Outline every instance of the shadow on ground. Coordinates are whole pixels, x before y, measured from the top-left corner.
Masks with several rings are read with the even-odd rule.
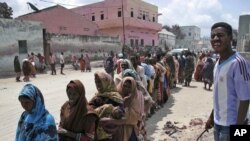
[[[171,89],[171,94],[175,94],[179,92],[180,90],[181,92],[182,87],[177,87],[179,86],[175,87],[177,88]]]
[[[171,108],[174,104],[174,100],[175,101],[173,96],[170,96],[166,104],[164,104],[164,107],[163,107],[157,111],[156,112],[153,116],[146,121],[147,135],[147,137],[148,141],[152,141],[156,140],[152,137],[151,138],[152,134],[153,134],[159,130],[160,130],[162,129],[158,129],[158,122],[162,121],[164,117],[165,118],[166,118],[168,114],[172,114]],[[176,88],[170,91],[176,90],[170,94],[172,94],[178,92],[181,88]]]

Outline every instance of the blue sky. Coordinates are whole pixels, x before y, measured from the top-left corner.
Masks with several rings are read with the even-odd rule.
[[[159,9],[159,13],[163,13],[159,18],[159,22],[163,25],[170,25],[177,24],[181,26],[195,25],[201,28],[201,36],[210,36],[210,28],[213,23],[221,21],[230,23],[234,29],[238,29],[238,24],[239,16],[243,14],[250,14],[250,0],[143,0],[149,3],[156,5]],[[27,6],[26,2],[30,2],[37,6],[40,9],[55,5],[57,3],[68,4],[62,6],[70,8],[96,2],[102,1],[104,0],[0,0],[1,1],[7,2],[8,5],[13,8],[14,17],[28,13],[33,11]],[[43,2],[48,1],[50,2]],[[48,3],[53,2],[55,3]]]

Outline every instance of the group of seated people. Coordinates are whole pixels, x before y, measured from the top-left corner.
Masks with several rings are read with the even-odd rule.
[[[166,62],[166,56],[162,55],[157,60],[150,58],[145,58],[145,64],[149,65],[149,68],[154,70],[153,76],[144,80],[141,74],[144,74],[144,69],[139,63],[138,56],[133,56],[129,59],[122,59],[121,66],[122,68],[120,73],[114,78],[106,72],[95,72],[94,75],[97,92],[89,102],[86,98],[84,84],[79,80],[73,80],[68,83],[66,87],[66,92],[69,99],[62,105],[61,110],[59,126],[57,129],[53,116],[45,109],[43,96],[40,90],[32,84],[26,84],[21,91],[19,95],[19,100],[25,111],[23,113],[18,123],[18,127],[16,133],[16,141],[31,140],[39,141],[43,140],[47,140],[51,141],[55,140],[68,141],[91,141],[95,140],[102,141],[138,141],[147,140],[146,128],[145,121],[147,117],[157,105],[161,106],[166,102],[170,92],[167,77],[171,74],[165,69],[170,69],[169,68]]]

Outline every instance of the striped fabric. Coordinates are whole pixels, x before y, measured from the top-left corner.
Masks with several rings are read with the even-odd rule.
[[[239,53],[235,53],[226,60],[220,64],[217,62],[214,69],[214,89],[213,93],[214,97],[214,120],[216,124],[224,126],[229,126],[233,124],[236,124],[237,120],[238,109],[240,100],[250,100],[250,62],[242,57]]]

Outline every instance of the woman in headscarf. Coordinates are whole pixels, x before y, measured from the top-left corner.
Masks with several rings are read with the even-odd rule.
[[[15,56],[14,61],[14,70],[16,73],[16,82],[20,82],[21,80],[20,81],[21,72],[21,68],[18,56]]]
[[[81,72],[84,72],[85,70],[85,68],[86,62],[83,56],[83,53],[79,59],[80,67]]]
[[[135,78],[129,76],[125,76],[122,81],[118,86],[118,90],[119,92],[122,96],[124,100],[125,115],[124,134],[124,138],[123,136],[124,141],[135,141],[139,140],[137,138],[143,137],[146,134],[144,130],[144,115],[145,117],[144,108],[144,97],[141,92],[142,91],[138,91],[137,86],[135,79]]]
[[[167,73],[171,72],[170,73],[169,78],[167,78],[167,82],[171,89],[172,88],[174,87],[175,74],[176,72],[175,63],[172,55],[167,54],[165,58],[165,61],[163,65],[164,65],[166,69],[166,73]],[[165,84],[164,89],[167,89],[167,87]],[[168,75],[166,74],[166,78]],[[169,66],[169,70],[168,68]]]
[[[21,91],[18,98],[21,104],[25,111],[22,114],[20,119],[18,123],[18,126],[16,132],[16,141],[57,141],[58,139],[55,122],[53,117],[45,108],[43,96],[39,89],[35,86],[31,84],[26,84]]]
[[[118,93],[112,77],[107,73],[105,72],[97,72],[93,75],[95,75],[95,79],[96,87],[98,91],[92,99],[90,100],[89,105],[98,115],[101,119],[104,118],[121,119],[124,113],[123,104],[123,100],[120,94]],[[100,125],[97,130],[97,136],[98,140],[103,140],[107,141],[114,140],[117,127],[109,127],[112,129],[108,130],[110,131],[104,130]]]
[[[122,64],[120,64],[121,66],[121,72],[119,74],[115,75],[114,79],[115,85],[117,85],[121,82],[122,78],[122,76],[123,72],[127,69],[133,69],[133,67],[131,63],[128,59],[122,59],[120,63]]]
[[[123,119],[117,120],[109,118],[105,118],[101,120],[100,119],[100,123],[104,128],[111,125],[115,125],[122,126],[122,133],[120,136],[119,141],[138,141],[139,137],[140,139],[144,138],[144,135],[146,135],[144,128],[144,122],[143,120],[145,115],[144,114],[144,98],[141,92],[137,90],[137,85],[135,79],[132,77],[128,75],[134,75],[130,73],[125,76],[122,80],[117,87],[117,88],[119,92],[122,96],[124,100],[125,116]]]
[[[168,78],[170,77],[166,77],[166,75],[171,73],[170,72],[168,65],[165,65],[165,69],[164,66],[160,63],[156,63],[155,67],[157,75],[156,78],[155,85],[154,83],[157,94],[157,104],[160,106],[162,106],[164,103],[166,97],[166,93],[164,93],[163,87],[164,83],[164,80],[168,80],[169,83],[169,79]],[[169,74],[168,76],[170,76]],[[165,96],[163,95],[165,94]]]
[[[28,82],[30,80],[29,77],[31,73],[31,69],[32,65],[29,61],[28,59],[24,59],[23,62],[22,68],[24,76],[23,80],[25,81],[23,82]]]
[[[212,59],[211,58],[207,58],[207,59],[203,68],[202,73],[203,80],[204,84],[204,88],[207,89],[207,83],[209,87],[208,88],[209,91],[213,83],[213,74],[214,64]]]
[[[175,81],[175,88],[178,81],[179,68],[180,64],[179,66],[178,58],[177,54],[174,56],[173,57],[175,65],[175,78],[174,83]]]
[[[194,79],[197,81],[202,81],[202,77],[201,72],[203,68],[204,64],[204,59],[206,55],[203,53],[202,52],[201,56],[200,56],[198,61],[196,67],[194,75]]]
[[[87,71],[91,72],[90,58],[89,57],[87,52],[85,59],[86,65],[86,73]]]
[[[61,109],[61,113],[60,116],[61,118],[58,131],[60,141],[90,141],[95,140],[96,136],[96,128],[98,120],[98,116],[93,112],[89,111],[87,107],[88,103],[85,96],[85,89],[81,81],[77,80],[74,80],[70,81],[66,88],[67,95],[69,100],[65,102]]]
[[[36,69],[35,65],[36,67],[35,60],[36,58],[33,52],[31,52],[31,54],[28,59],[31,65],[30,64],[31,74],[33,77],[36,77]]]
[[[191,80],[192,80],[192,76],[194,71],[194,59],[191,52],[189,50],[186,54],[186,57],[184,71],[184,79],[185,81],[184,86],[190,86]]]

